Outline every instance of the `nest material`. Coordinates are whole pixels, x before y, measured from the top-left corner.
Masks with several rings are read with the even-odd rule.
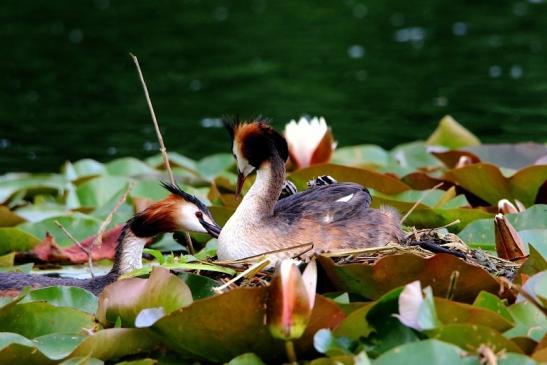
[[[471,249],[455,234],[448,233],[440,229],[423,229],[421,230],[414,230],[400,243],[390,243],[384,246],[359,249],[341,250],[323,253],[322,255],[329,257],[337,264],[344,264],[359,263],[372,265],[381,258],[392,255],[407,253],[413,254],[427,259],[438,253],[452,254],[472,265],[479,267],[495,276],[502,277],[512,280],[520,265],[516,263],[502,259],[479,249]],[[268,255],[264,255],[248,260],[221,263],[237,271],[241,277],[237,280],[226,274],[215,274],[215,279],[228,284],[227,287],[250,287],[263,286],[268,284],[273,274],[273,268],[258,270],[253,270],[253,266],[259,267],[258,263]],[[211,263],[220,264],[218,262]]]

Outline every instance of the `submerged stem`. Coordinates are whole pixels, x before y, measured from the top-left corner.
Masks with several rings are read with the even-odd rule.
[[[287,356],[289,363],[293,364],[297,364],[297,359],[293,341],[289,340],[285,342],[285,344]]]

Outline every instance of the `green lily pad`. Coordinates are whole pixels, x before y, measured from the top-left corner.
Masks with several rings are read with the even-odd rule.
[[[15,228],[12,227],[8,228],[0,228],[0,256],[14,251],[19,252],[24,252],[30,250],[40,243],[40,239],[31,233],[27,232],[20,228]]]
[[[539,309],[529,302],[523,302],[514,304],[508,307],[508,309],[515,322],[515,327],[505,332],[504,335],[509,338],[518,337],[528,337],[536,341],[540,341],[547,333],[547,319],[544,313],[542,313]]]
[[[91,216],[80,213],[75,213],[68,216],[61,216],[49,218],[43,221],[35,223],[28,222],[18,226],[18,229],[33,235],[36,237],[45,238],[48,231],[51,234],[59,245],[65,247],[73,245],[74,243],[55,223],[55,221],[59,221],[77,240],[81,241],[96,234],[100,227],[102,221]]]
[[[436,340],[427,340],[416,342],[400,345],[383,354],[374,361],[374,365],[392,365],[396,364],[415,365],[423,365],[424,363],[450,365],[474,365],[478,364],[476,357],[469,357],[461,348],[447,343]]]
[[[505,337],[497,331],[491,328],[474,324],[448,324],[432,331],[430,334],[430,338],[438,339],[442,341],[454,344],[462,348],[467,351],[475,351],[483,344],[488,346],[495,352],[502,351],[522,353],[522,350],[513,342]]]
[[[88,356],[79,356],[77,357],[73,357],[66,360],[59,364],[60,365],[103,365],[104,363],[103,361],[95,358],[92,358]]]
[[[329,175],[341,182],[354,182],[387,194],[397,194],[411,189],[406,184],[395,178],[375,171],[358,168],[329,164],[320,164],[295,171],[289,177],[297,186],[301,190],[305,189],[307,181],[322,175]]]
[[[151,199],[157,201],[165,198],[170,194],[166,189],[162,187],[159,181],[153,180],[142,180],[135,183],[132,188],[130,195],[133,197],[137,197]]]
[[[394,172],[401,176],[406,175],[414,171],[419,168],[427,168],[442,167],[442,163],[435,158],[429,151],[429,148],[425,142],[412,142],[410,143],[402,144],[396,147],[390,152],[388,166],[384,169],[387,171]]]
[[[2,308],[0,312],[0,332],[12,332],[20,334],[28,338],[34,338],[48,334],[61,332],[68,333],[80,333],[83,328],[94,329],[95,325],[94,317],[91,315],[72,308],[60,307],[44,302],[32,302],[28,303],[20,303],[7,307]]]
[[[320,255],[319,261],[328,278],[337,290],[345,291],[371,299],[376,299],[390,290],[407,284],[418,279],[424,287],[431,285],[434,295],[445,298],[450,286],[450,279],[453,272],[459,272],[459,277],[454,292],[455,301],[472,302],[479,292],[483,290],[493,293],[499,293],[499,284],[497,280],[483,269],[467,263],[450,254],[437,254],[427,259],[412,254],[389,255],[381,258],[371,265],[359,263],[347,264],[336,264],[329,258]]]
[[[538,247],[545,247],[544,242],[547,242],[543,238],[547,229],[547,205],[543,204],[539,204],[531,207],[521,213],[507,214],[505,216],[522,238],[525,244],[531,243]],[[462,240],[468,244],[479,244],[483,247],[491,247],[490,250],[495,250],[495,243],[494,224],[493,219],[478,219],[464,228],[458,235]]]
[[[58,216],[67,215],[67,206],[60,204],[49,203],[39,204],[40,205],[34,204],[25,206],[16,210],[16,213],[27,221],[33,223],[37,222],[53,217]]]
[[[367,337],[374,329],[365,319],[365,318],[373,303],[368,303],[360,308],[352,312],[338,325],[334,331],[334,335],[338,337],[344,337],[348,338],[352,340],[357,340],[361,337]]]
[[[60,307],[70,307],[88,313],[93,314],[97,311],[98,299],[90,292],[82,288],[76,287],[51,287],[36,289],[32,290],[20,303],[34,302],[38,302],[42,301]]]
[[[106,171],[109,175],[116,176],[159,175],[159,172],[143,162],[135,158],[131,157],[126,157],[111,161],[105,165]]]
[[[461,147],[479,145],[480,141],[478,138],[449,115],[445,115],[440,121],[438,126],[428,139],[427,142],[430,145],[441,145],[452,149]]]
[[[87,177],[101,175],[105,174],[106,170],[104,164],[92,159],[83,159],[72,163],[72,167],[75,173],[77,180],[83,177]]]
[[[26,191],[28,195],[34,195],[42,193],[57,194],[61,194],[66,188],[69,182],[64,176],[56,174],[37,174],[16,173],[0,176],[0,204],[6,201],[14,194],[21,191]]]
[[[256,355],[252,353],[246,353],[236,357],[229,362],[228,361],[228,365],[265,365],[265,363]]]
[[[471,152],[475,155],[480,158],[481,161],[488,162],[500,166],[513,169],[519,169],[531,165],[540,158],[547,155],[547,146],[536,143],[526,142],[528,143],[504,144],[485,144],[467,147],[464,149]]]
[[[512,324],[514,323],[511,315],[507,308],[501,300],[496,296],[490,293],[483,291],[481,291],[473,303],[473,306],[488,309],[500,315],[507,321]]]
[[[180,154],[176,152],[169,152],[168,155],[169,161],[172,168],[179,167],[184,168],[190,170],[196,171],[196,161],[192,159]],[[164,168],[164,163],[162,153],[155,155],[148,158],[145,161],[147,164],[156,168]]]
[[[338,148],[334,153],[331,159],[331,163],[355,167],[376,167],[388,165],[388,153],[382,148],[376,145],[356,145],[358,146],[353,146]]]
[[[11,253],[4,255],[0,256],[0,268],[8,267],[12,267],[14,265],[15,253],[16,252],[11,252]]]
[[[196,168],[200,175],[206,179],[211,180],[220,175],[224,171],[225,171],[235,164],[235,162],[232,155],[228,153],[220,153],[218,154],[211,155],[202,159],[197,163]]]
[[[91,207],[99,207],[106,203],[121,190],[126,191],[128,186],[128,177],[112,176],[105,175],[94,178],[82,184],[76,189],[76,193],[82,206]]]

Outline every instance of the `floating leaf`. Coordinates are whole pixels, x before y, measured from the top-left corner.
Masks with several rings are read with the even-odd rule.
[[[126,327],[132,327],[138,314],[144,309],[149,308],[162,308],[163,313],[167,314],[179,308],[187,306],[192,302],[192,295],[190,290],[184,282],[164,269],[157,268],[152,271],[150,278],[146,279],[132,278],[118,281],[106,287],[99,298],[99,307],[97,313],[98,320],[104,324],[109,322],[114,323],[118,317],[122,319],[122,324]]]
[[[256,355],[252,353],[246,353],[236,357],[229,362],[228,361],[228,365],[265,365],[265,363]]]
[[[508,309],[515,322],[515,327],[505,332],[504,335],[509,338],[522,336],[523,337],[529,337],[536,341],[540,341],[547,333],[547,317],[539,309],[529,302],[523,302],[514,304],[508,307]]]
[[[42,302],[31,302],[29,303],[21,303],[8,307],[4,307],[0,312],[0,332],[12,332],[20,334],[28,338],[33,338],[47,334],[60,332],[69,333],[77,333],[81,332],[83,328],[91,329],[95,327],[95,322],[92,315],[82,312],[73,308],[58,307],[48,303]]]
[[[205,157],[198,162],[196,166],[197,171],[205,178],[211,180],[221,174],[221,172],[225,171],[229,168],[234,165],[235,161],[232,155],[228,153],[220,153]]]
[[[400,345],[383,354],[374,361],[374,365],[391,365],[396,364],[417,365],[421,365],[425,363],[449,365],[473,365],[477,364],[476,358],[466,357],[466,353],[458,347],[447,343],[436,340],[427,340],[416,342]]]
[[[390,152],[388,166],[383,170],[396,173],[399,175],[405,175],[414,171],[420,168],[424,168],[428,169],[443,166],[429,151],[429,147],[423,142],[412,142],[400,145],[396,147]]]
[[[438,126],[426,142],[430,145],[439,145],[451,148],[456,148],[468,146],[479,145],[480,143],[479,139],[449,115],[445,115],[440,121]]]
[[[8,228],[0,228],[0,256],[15,251],[20,252],[24,252],[29,250],[39,244],[40,240],[34,235],[26,232],[19,228],[15,228],[12,227]]]
[[[51,287],[36,289],[32,290],[22,301],[22,303],[31,302],[37,302],[42,301],[60,307],[68,307],[92,314],[96,313],[98,302],[97,298],[90,292],[82,288],[76,287],[68,287],[58,286],[56,287]]]
[[[111,161],[105,165],[107,173],[114,176],[126,176],[149,175],[159,175],[158,171],[154,169],[148,165],[139,160],[135,158],[130,157],[126,157]]]
[[[353,182],[358,183],[366,187],[369,187],[387,194],[396,194],[410,189],[407,185],[394,177],[369,170],[330,164],[321,164],[298,170],[290,175],[291,180],[296,184],[299,189],[304,189],[308,181],[318,176],[325,175],[329,175],[341,182]]]
[[[29,233],[36,237],[45,238],[48,232],[55,237],[56,242],[63,246],[70,246],[75,243],[55,224],[55,221],[59,221],[77,240],[83,240],[88,237],[95,235],[98,231],[102,221],[98,219],[88,215],[80,213],[76,213],[68,216],[60,216],[54,217],[35,223],[27,222],[17,227],[19,229]]]
[[[423,286],[431,286],[435,296],[445,297],[450,287],[450,278],[453,272],[459,272],[459,277],[454,292],[454,298],[459,301],[472,302],[478,293],[482,290],[497,294],[499,290],[499,284],[496,279],[481,268],[469,264],[450,254],[437,254],[429,258],[424,258],[410,254],[384,256],[371,265],[358,263],[341,265],[335,264],[330,258],[319,256],[319,262],[336,289],[360,295],[366,298],[376,299],[390,290],[404,285],[415,280],[419,280]]]
[[[16,226],[16,225],[25,221],[25,219],[11,211],[8,207],[0,205],[0,227],[9,227]]]
[[[338,337],[344,337],[348,338],[352,340],[357,340],[361,337],[367,337],[374,329],[370,325],[365,319],[365,318],[373,303],[368,303],[349,314],[338,326],[334,331],[334,335]]]
[[[485,144],[474,146],[466,147],[465,150],[469,151],[479,157],[481,161],[488,162],[503,167],[514,169],[519,169],[533,164],[540,158],[547,155],[547,146],[538,143],[526,142],[527,143],[505,144]]]
[[[104,174],[106,170],[104,164],[92,159],[83,159],[72,163],[72,167],[75,173],[77,179],[80,179],[84,177],[88,177],[100,175]]]
[[[331,160],[333,164],[340,164],[355,167],[376,167],[388,165],[388,153],[382,148],[375,145],[358,145],[356,146],[352,146],[339,148],[335,151]]]
[[[496,296],[490,293],[483,291],[481,291],[473,303],[473,306],[488,309],[498,314],[511,323],[513,323],[513,319],[510,313],[502,301]]]
[[[488,327],[500,332],[510,329],[513,325],[512,318],[507,319],[495,312],[488,309],[463,303],[459,303],[441,298],[435,298],[435,307],[437,310],[438,317],[443,324],[470,324]],[[480,292],[483,294],[492,295],[492,294],[485,292]]]
[[[334,336],[331,330],[325,329],[321,329],[315,334],[314,339],[314,348],[319,352],[326,355],[331,356],[349,355],[352,354],[353,342],[347,338]]]
[[[105,175],[94,178],[78,186],[76,193],[82,206],[93,207],[98,207],[104,205],[116,195],[121,190],[126,191],[128,186],[128,180],[126,177],[112,176]]]
[[[283,342],[273,339],[264,323],[265,309],[264,305],[267,293],[266,288],[236,288],[226,293],[197,301],[188,307],[174,312],[157,322],[152,328],[159,333],[170,348],[184,355],[189,355],[193,358],[202,359],[213,362],[220,362],[227,361],[240,354],[248,352],[253,352],[266,361],[270,362],[276,359],[284,359]],[[305,354],[312,351],[312,337],[319,328],[333,328],[343,319],[344,315],[333,302],[317,295],[314,308],[304,336],[295,342],[297,354]],[[239,317],[233,313],[246,313]]]
[[[59,194],[64,191],[69,182],[64,176],[56,174],[36,174],[16,173],[0,176],[0,203],[4,202],[17,192],[26,191],[26,195],[35,195],[41,193],[50,193]]]
[[[525,206],[533,205],[540,186],[547,180],[547,165],[535,166],[529,166],[518,171],[510,177],[505,177],[499,167],[491,164],[483,163],[478,163],[454,169],[446,172],[444,178],[455,183],[484,200],[495,206],[500,199],[520,200]]]
[[[475,351],[482,345],[486,345],[495,352],[504,350],[510,352],[522,353],[522,350],[516,344],[503,336],[502,334],[491,328],[474,324],[448,324],[432,331],[429,337],[457,345],[468,351]]]

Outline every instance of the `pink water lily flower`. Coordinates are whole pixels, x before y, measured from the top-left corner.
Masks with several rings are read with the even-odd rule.
[[[331,130],[323,117],[314,117],[310,119],[306,117],[301,117],[298,122],[291,120],[285,127],[284,134],[288,143],[290,159],[296,168],[303,168],[315,164],[324,163],[329,162],[333,152],[336,147],[336,143],[333,138]]]
[[[313,308],[315,300],[315,293],[317,278],[317,270],[315,261],[310,262],[302,275],[293,259],[284,259],[278,266],[270,284],[269,291],[269,297],[267,303],[267,311],[266,322],[271,333],[275,338],[286,340],[292,340],[301,337],[305,330]]]

